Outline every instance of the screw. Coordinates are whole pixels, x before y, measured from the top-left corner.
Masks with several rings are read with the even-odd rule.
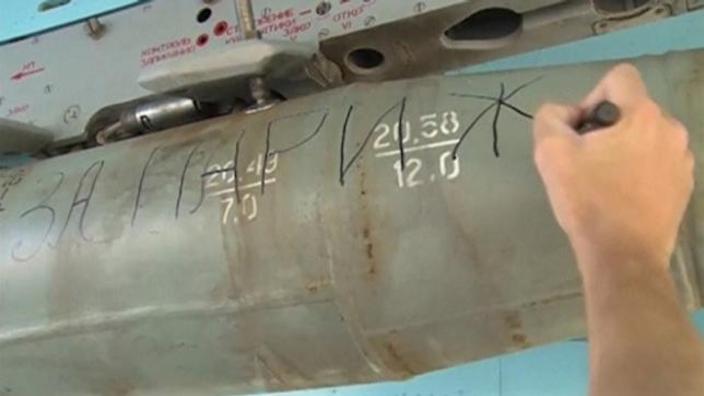
[[[372,25],[376,22],[376,18],[373,16],[368,16],[364,21],[364,26],[367,27]]]
[[[51,93],[53,90],[53,86],[50,84],[46,84],[44,88],[44,93],[47,94]]]
[[[323,39],[329,36],[330,32],[329,29],[325,28],[322,28],[318,33],[318,37],[319,39]]]
[[[413,10],[417,13],[422,13],[427,7],[426,3],[424,2],[419,2],[414,5]]]
[[[255,100],[258,106],[264,106],[269,102],[270,98],[270,93],[267,88],[264,79],[260,77],[253,77],[249,82],[251,94]]]
[[[96,40],[100,38],[105,32],[105,26],[97,17],[89,18],[86,23],[86,27],[89,36]]]
[[[332,6],[330,2],[326,1],[321,1],[316,8],[316,13],[320,16],[326,15],[331,10]]]
[[[64,120],[66,124],[69,124],[70,122],[78,119],[80,115],[81,111],[81,109],[79,105],[73,105],[69,107],[65,110],[64,116]]]

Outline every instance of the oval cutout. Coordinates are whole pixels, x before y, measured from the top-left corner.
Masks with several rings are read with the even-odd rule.
[[[513,35],[522,30],[523,19],[522,15],[510,9],[504,8],[489,8],[477,12],[473,14],[449,28],[444,33],[446,38],[453,41],[471,41],[484,42],[497,40],[501,40]]]
[[[51,10],[68,4],[72,1],[70,0],[46,0],[41,2],[38,6],[38,10],[39,12],[43,12]]]

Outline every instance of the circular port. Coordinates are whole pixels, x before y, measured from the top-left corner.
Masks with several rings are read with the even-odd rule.
[[[346,58],[348,66],[355,72],[365,74],[373,73],[383,65],[385,61],[385,56],[378,50],[371,48],[361,48],[351,51]]]
[[[212,11],[211,9],[206,7],[206,8],[201,9],[198,13],[196,17],[196,19],[199,23],[203,23],[209,20],[212,15]]]
[[[209,39],[209,38],[208,34],[201,34],[196,40],[196,42],[197,46],[201,47],[206,45],[208,43]]]
[[[221,21],[216,24],[213,30],[213,33],[217,36],[221,36],[226,33],[229,26],[227,22],[225,21]]]

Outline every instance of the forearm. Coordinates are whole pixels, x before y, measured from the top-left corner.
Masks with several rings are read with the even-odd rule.
[[[677,291],[668,269],[669,256],[675,245],[679,228],[694,187],[694,156],[690,149],[687,128],[652,100],[638,71],[631,65],[624,64],[614,67],[579,105],[544,104],[534,117],[534,158],[558,222],[572,242],[584,283],[590,350],[591,377],[590,386],[592,396],[614,395],[620,396],[639,395],[704,396],[704,349],[695,329],[678,300]],[[605,100],[618,107],[618,122],[587,134],[579,133],[577,126]]]
[[[621,257],[614,255],[577,255],[584,280],[590,348],[591,376],[591,396],[614,395],[704,395],[704,350],[696,330],[678,300],[676,288],[666,266],[661,263],[646,263],[647,258]]]

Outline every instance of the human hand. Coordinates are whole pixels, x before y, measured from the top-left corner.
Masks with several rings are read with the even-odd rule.
[[[536,115],[534,125],[534,157],[558,222],[567,234],[578,257],[594,256],[637,257],[666,269],[675,243],[679,227],[693,188],[693,156],[688,147],[687,130],[680,122],[666,115],[650,97],[637,69],[625,63],[612,69],[579,106],[544,104]],[[617,124],[583,135],[576,133],[575,126],[604,99],[618,105],[622,116]]]

